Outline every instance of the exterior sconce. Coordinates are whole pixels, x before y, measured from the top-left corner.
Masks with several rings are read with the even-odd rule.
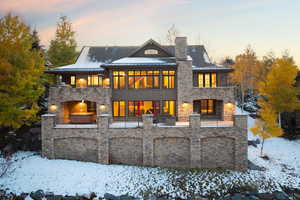
[[[52,112],[56,112],[57,110],[57,106],[54,104],[53,104],[49,106],[49,110]]]
[[[99,108],[101,111],[105,111],[106,109],[106,105],[102,104],[99,106]]]
[[[187,102],[183,102],[182,106],[185,107],[186,107],[190,104]]]
[[[232,108],[233,106],[233,104],[231,103],[227,103],[224,105],[228,108]]]

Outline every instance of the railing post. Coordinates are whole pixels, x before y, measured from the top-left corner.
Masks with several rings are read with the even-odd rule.
[[[109,121],[111,117],[111,115],[107,114],[101,114],[97,116],[97,122],[99,131],[102,132],[102,130],[105,130],[109,128]]]
[[[143,128],[146,129],[151,129],[153,126],[153,114],[144,114],[143,116],[142,114]]]
[[[201,115],[199,114],[194,113],[194,114],[189,115],[189,127],[192,128],[199,128],[201,125]]]
[[[54,146],[53,133],[52,131],[55,125],[55,119],[56,115],[54,114],[46,114],[42,115],[41,125],[42,129],[41,132],[42,150],[42,156],[52,159],[54,158]]]
[[[248,130],[247,129],[247,115],[243,115],[239,114],[241,115],[234,115],[234,126],[244,129]]]

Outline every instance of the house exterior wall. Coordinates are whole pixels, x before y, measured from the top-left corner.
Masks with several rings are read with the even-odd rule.
[[[190,127],[158,127],[153,125],[153,115],[143,115],[143,128],[109,128],[109,123],[110,115],[99,115],[97,121],[97,126],[90,128],[58,128],[54,123],[55,115],[53,114],[42,115],[42,153],[45,157],[53,159],[58,158],[79,160],[97,162],[104,164],[116,163],[129,164],[133,164],[149,166],[176,167],[193,168],[216,168],[220,167],[243,171],[247,170],[247,117],[243,115],[234,115],[234,126],[230,127],[200,127],[200,115],[193,114],[189,116],[190,123]]]

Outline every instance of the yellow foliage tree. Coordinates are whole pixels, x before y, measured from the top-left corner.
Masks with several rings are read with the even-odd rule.
[[[266,98],[267,102],[270,106],[276,113],[279,117],[279,124],[280,122],[280,112],[291,112],[295,110],[300,108],[300,102],[297,96],[300,92],[300,87],[295,87],[297,72],[298,74],[298,69],[294,62],[292,58],[286,55],[285,54],[282,58],[276,59],[267,75],[266,80],[260,82],[259,86],[259,91],[260,95]]]
[[[281,136],[283,133],[277,122],[277,116],[275,110],[264,100],[259,100],[259,104],[261,108],[259,112],[260,116],[260,118],[256,119],[255,124],[255,125],[251,130],[255,136],[256,135],[257,135],[261,137],[263,141],[262,140],[261,151],[261,157],[263,153],[264,140],[269,138]]]

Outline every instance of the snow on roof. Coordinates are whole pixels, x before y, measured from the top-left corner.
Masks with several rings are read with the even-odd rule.
[[[174,57],[127,57],[112,61],[114,62],[107,64],[102,65],[104,66],[108,66],[133,65],[176,65],[176,58]]]
[[[232,68],[220,65],[216,65],[212,64],[211,65],[198,67],[199,66],[194,66],[193,64],[192,68],[193,70],[198,71],[214,70],[223,70],[230,71],[234,70]]]
[[[94,60],[93,61],[89,55],[89,53],[90,47],[83,47],[82,51],[81,51],[79,56],[74,64],[63,66],[47,70],[50,72],[67,71],[103,71],[104,69],[99,66],[102,64],[102,63],[98,61]]]

